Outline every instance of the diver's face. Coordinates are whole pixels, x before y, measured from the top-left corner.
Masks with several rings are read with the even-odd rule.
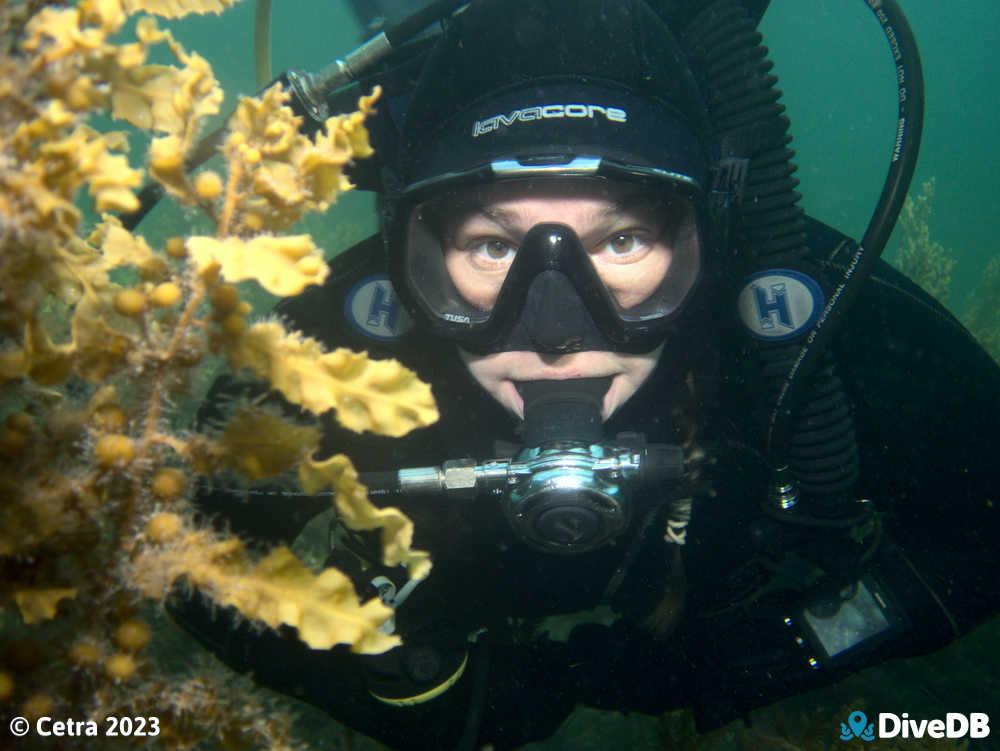
[[[461,296],[483,310],[490,309],[525,234],[538,223],[555,222],[570,226],[580,239],[604,285],[623,309],[638,305],[657,289],[671,266],[672,252],[668,232],[663,232],[667,219],[656,203],[637,191],[593,184],[568,182],[544,185],[495,186],[475,208],[446,219],[444,230],[445,266]],[[519,381],[609,377],[613,378],[604,400],[603,416],[605,420],[627,400],[650,375],[663,349],[662,345],[645,354],[627,354],[610,351],[583,351],[564,354],[546,354],[530,351],[512,351],[480,356],[462,350],[461,354],[473,377],[499,402],[523,419],[523,401],[514,384]]]

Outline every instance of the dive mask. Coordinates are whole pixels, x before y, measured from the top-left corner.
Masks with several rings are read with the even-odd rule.
[[[577,157],[565,163],[523,165],[518,162],[496,162],[474,173],[427,181],[403,192],[394,204],[389,240],[391,271],[395,288],[414,316],[431,332],[477,354],[516,350],[560,353],[584,350],[650,351],[665,338],[669,323],[690,298],[700,276],[705,254],[706,202],[699,184],[681,175],[648,168],[627,167],[596,158]],[[524,227],[504,216],[503,202],[511,197],[543,195],[558,201],[581,193],[607,199],[607,231],[581,239],[570,226],[555,221]]]

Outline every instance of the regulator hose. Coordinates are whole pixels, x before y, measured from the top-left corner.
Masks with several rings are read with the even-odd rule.
[[[810,381],[809,377],[823,361],[823,354],[882,253],[901,210],[916,166],[923,125],[924,93],[922,66],[913,32],[896,0],[865,0],[878,20],[888,40],[894,61],[899,99],[897,127],[890,165],[880,198],[866,231],[820,316],[806,337],[785,377],[770,415],[767,439],[767,453],[771,468],[785,467],[789,463],[793,417],[796,405]]]
[[[720,160],[733,157],[747,160],[746,176],[740,205],[728,209],[737,214],[733,247],[742,251],[743,264],[722,237],[716,240],[717,251],[724,255],[715,266],[731,276],[730,282],[741,281],[746,268],[805,264],[811,253],[806,242],[804,212],[797,204],[799,199],[787,120],[767,53],[756,27],[759,17],[749,15],[743,3],[736,0],[717,0],[687,23],[682,41],[707,88],[706,102],[713,125],[713,136]],[[799,488],[817,497],[832,498],[855,482],[859,472],[858,453],[848,399],[830,361],[812,380],[805,404],[798,405],[790,468]],[[794,362],[797,346],[784,343],[756,343],[753,347],[765,412],[775,401],[785,377]]]
[[[895,4],[870,0],[869,6],[879,18],[892,46],[900,89],[900,123],[891,168],[862,245],[872,251],[839,280],[827,280],[828,298],[837,304],[804,341],[756,343],[755,347],[763,383],[767,456],[770,467],[786,467],[822,516],[837,515],[836,505],[855,482],[859,473],[858,451],[848,397],[834,370],[832,357],[826,349],[833,326],[849,306],[881,252],[895,222],[911,178],[919,142],[923,95],[919,60],[910,30]],[[718,0],[698,8],[683,23],[681,41],[706,88],[706,102],[715,131],[713,137],[720,161],[734,156],[748,161],[741,202],[735,209],[734,244],[747,268],[811,266],[811,253],[806,241],[804,213],[800,206],[789,125],[762,38],[756,29],[761,13],[748,13],[745,0]],[[726,255],[718,265],[737,282],[741,274],[729,247],[719,248]]]

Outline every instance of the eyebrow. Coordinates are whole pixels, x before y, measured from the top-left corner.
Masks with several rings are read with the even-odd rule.
[[[482,202],[470,203],[458,209],[448,221],[453,224],[463,221],[475,215],[483,216],[507,230],[515,230],[518,226],[518,212],[502,208],[493,204]],[[662,208],[662,201],[646,192],[636,192],[627,195],[595,212],[593,218],[587,216],[588,220],[599,222],[607,221],[619,214],[631,212],[637,209],[653,209]]]

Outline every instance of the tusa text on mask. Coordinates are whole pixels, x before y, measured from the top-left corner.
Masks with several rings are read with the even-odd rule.
[[[926,736],[932,738],[961,738],[967,736],[971,738],[986,738],[989,734],[989,716],[985,713],[947,713],[945,719],[919,720],[910,719],[908,713],[897,714],[884,712],[879,714],[879,738],[922,738]]]

